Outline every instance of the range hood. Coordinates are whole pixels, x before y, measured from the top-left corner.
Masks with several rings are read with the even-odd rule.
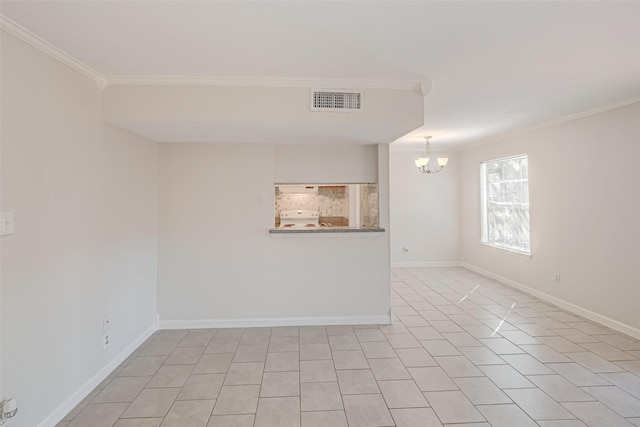
[[[311,194],[318,195],[318,185],[279,185],[278,187],[279,191],[279,195],[294,194]]]

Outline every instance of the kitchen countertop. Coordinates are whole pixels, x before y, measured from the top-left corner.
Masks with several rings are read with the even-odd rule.
[[[386,230],[382,228],[365,228],[342,226],[335,226],[331,227],[306,227],[296,228],[292,227],[288,228],[270,229],[269,234],[284,234],[315,233],[349,233],[372,232],[385,232]]]

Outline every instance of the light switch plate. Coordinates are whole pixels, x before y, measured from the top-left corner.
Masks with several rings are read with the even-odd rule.
[[[2,236],[14,234],[14,219],[13,212],[6,212],[0,214],[0,236]]]

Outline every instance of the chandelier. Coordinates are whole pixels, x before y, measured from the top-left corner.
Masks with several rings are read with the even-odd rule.
[[[421,157],[415,160],[415,164],[419,171],[426,174],[435,173],[442,171],[448,162],[448,157],[438,157],[437,162],[438,166],[435,166],[435,162],[433,160],[431,151],[430,142],[431,136],[425,137],[426,143],[426,157]]]

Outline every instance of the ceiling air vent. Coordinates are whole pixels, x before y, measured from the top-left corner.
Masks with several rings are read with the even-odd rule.
[[[323,90],[311,90],[311,111],[330,111],[345,112],[360,111],[362,108],[363,91],[332,90]]]

